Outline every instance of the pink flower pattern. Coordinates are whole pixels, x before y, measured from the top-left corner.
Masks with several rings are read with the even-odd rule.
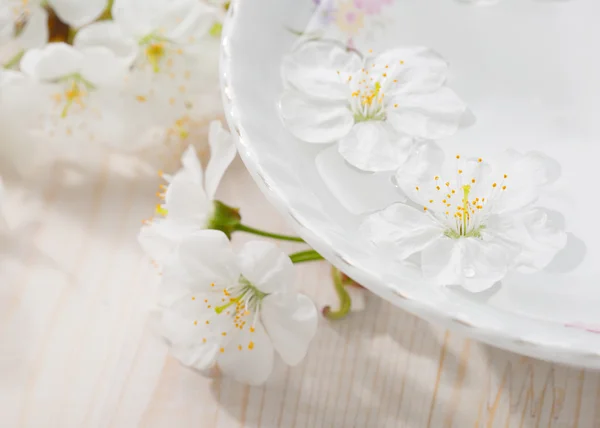
[[[354,0],[354,4],[357,8],[361,10],[366,14],[371,15],[380,14],[383,6],[392,4],[393,0]]]

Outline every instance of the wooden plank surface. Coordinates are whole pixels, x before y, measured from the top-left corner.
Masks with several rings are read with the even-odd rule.
[[[15,233],[0,240],[0,427],[87,427],[178,427],[220,428],[243,427],[329,428],[334,427],[526,427],[600,427],[600,379],[596,373],[544,363],[487,347],[422,321],[371,295],[367,299],[366,310],[334,324],[321,319],[318,335],[304,363],[291,369],[278,365],[268,385],[258,388],[242,386],[225,379],[208,380],[185,368],[168,356],[166,347],[154,336],[148,314],[153,305],[157,274],[140,251],[135,238],[142,219],[150,216],[156,203],[155,194],[159,181],[155,174],[128,161],[106,157],[97,171],[75,171],[56,166],[47,177],[24,185],[9,179],[8,219]],[[224,201],[241,207],[247,224],[284,232],[290,231],[261,195],[238,160],[225,178],[220,194]],[[326,262],[298,267],[297,285],[321,306],[335,302]]]

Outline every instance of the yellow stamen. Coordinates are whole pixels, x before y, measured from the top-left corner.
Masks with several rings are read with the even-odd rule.
[[[152,66],[155,73],[160,72],[160,63],[165,55],[166,53],[165,44],[162,42],[156,42],[158,43],[153,43],[147,46],[145,53],[148,58],[148,60]]]

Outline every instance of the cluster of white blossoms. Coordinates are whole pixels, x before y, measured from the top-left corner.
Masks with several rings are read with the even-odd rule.
[[[436,141],[456,134],[468,109],[454,92],[446,86],[447,63],[431,49],[419,47],[394,49],[375,56],[371,52],[365,56],[331,40],[308,40],[298,44],[284,60],[282,70],[285,88],[280,107],[283,122],[294,136],[308,143],[334,144],[345,161],[359,171],[371,173],[395,173],[394,180],[405,201],[368,215],[361,227],[362,234],[379,247],[387,250],[397,259],[420,266],[424,281],[438,285],[460,285],[473,292],[485,290],[504,278],[510,270],[533,272],[543,269],[566,244],[566,235],[563,229],[553,223],[545,210],[535,205],[543,189],[558,179],[560,172],[559,164],[540,153],[521,154],[510,151],[489,164],[481,159],[464,159],[459,155],[443,164],[444,155]]]
[[[172,353],[182,364],[210,374],[217,368],[223,373],[243,383],[260,384],[266,381],[272,370],[276,351],[288,365],[296,365],[303,359],[316,332],[318,317],[316,307],[309,298],[293,291],[294,268],[291,259],[274,244],[260,241],[248,242],[236,255],[228,239],[240,220],[239,212],[215,200],[215,193],[224,173],[237,153],[231,136],[218,122],[212,122],[210,128],[209,140],[211,156],[205,171],[193,147],[188,148],[182,158],[182,168],[173,175],[161,174],[168,184],[161,186],[160,195],[165,201],[157,206],[157,218],[145,222],[139,236],[140,244],[162,270],[160,289],[160,332],[171,347]]]
[[[21,147],[25,158],[30,158],[33,151],[37,156],[61,157],[67,155],[77,158],[94,146],[107,147],[123,151],[137,151],[166,144],[175,145],[177,150],[187,146],[197,130],[204,131],[208,120],[222,113],[218,84],[218,52],[221,23],[227,3],[197,0],[93,0],[0,0],[0,59],[5,66],[0,79],[2,118],[10,129],[11,140],[3,144]]]

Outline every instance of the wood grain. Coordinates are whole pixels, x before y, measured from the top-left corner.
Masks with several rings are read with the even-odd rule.
[[[8,218],[16,232],[0,241],[0,427],[84,427],[210,428],[251,427],[321,428],[342,427],[475,427],[576,428],[600,427],[600,379],[597,373],[562,367],[495,350],[422,321],[373,296],[368,296],[366,310],[334,324],[321,319],[319,333],[306,360],[295,369],[278,365],[269,384],[259,388],[239,385],[226,379],[206,379],[180,365],[168,355],[166,347],[155,337],[150,316],[158,277],[141,252],[135,239],[141,220],[152,214],[158,181],[154,173],[129,160],[106,158],[98,172],[78,171],[59,165],[43,178],[22,183],[9,180]],[[290,231],[252,183],[240,162],[234,163],[219,193],[225,202],[240,206],[246,223],[283,232]],[[326,262],[298,267],[297,285],[321,306],[335,302]],[[290,252],[298,246],[281,244]],[[248,237],[237,236],[236,244]]]

